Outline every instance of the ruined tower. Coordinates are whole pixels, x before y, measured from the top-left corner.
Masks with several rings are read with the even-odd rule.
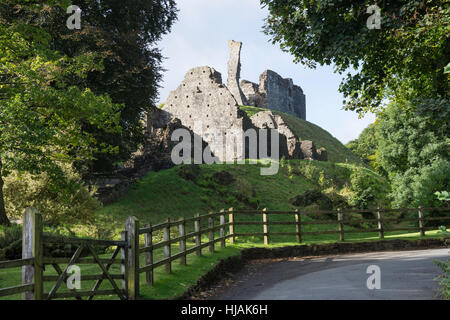
[[[242,42],[237,42],[229,39],[230,59],[228,62],[228,73],[227,86],[228,88],[235,98],[239,106],[240,105],[246,105],[246,99],[240,87],[240,82],[239,84],[241,67],[240,58],[240,54],[242,46]]]

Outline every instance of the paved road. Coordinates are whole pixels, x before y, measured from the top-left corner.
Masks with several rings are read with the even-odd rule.
[[[232,284],[224,292],[216,294],[212,299],[249,300],[255,299],[272,300],[309,300],[313,299],[324,300],[359,300],[438,299],[437,293],[438,283],[434,278],[440,273],[440,269],[435,265],[434,260],[445,260],[450,257],[449,249],[433,249],[429,250],[401,251],[343,255],[308,259],[299,258],[269,263],[259,264],[247,267],[235,276]],[[381,289],[368,290],[367,281],[371,274],[367,274],[367,268],[372,265],[380,266],[381,276]]]

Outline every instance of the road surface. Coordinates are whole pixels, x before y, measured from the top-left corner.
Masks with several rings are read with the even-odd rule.
[[[449,249],[432,249],[426,250],[368,253],[360,254],[352,254],[306,259],[300,257],[282,261],[254,264],[246,267],[232,278],[231,285],[227,286],[225,290],[217,290],[210,299],[225,300],[251,300],[255,299],[270,300],[373,300],[388,300],[439,299],[438,292],[438,281],[434,278],[441,273],[433,260],[439,260],[443,261],[450,257]],[[376,284],[373,272],[367,273],[368,266],[379,266],[380,276],[380,289],[367,289],[368,278],[372,276],[370,284]]]

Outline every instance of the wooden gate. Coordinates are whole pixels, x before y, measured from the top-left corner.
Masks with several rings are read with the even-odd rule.
[[[45,235],[42,229],[42,217],[35,208],[27,208],[23,217],[22,254],[22,259],[4,267],[22,266],[22,285],[4,290],[3,295],[22,293],[22,300],[43,300],[73,298],[80,300],[84,297],[90,300],[97,296],[114,295],[123,300],[128,299],[127,283],[128,265],[127,267],[128,248],[127,231],[122,232],[122,240],[118,241],[73,238]],[[76,248],[72,256],[67,258],[46,257],[44,251],[44,244],[56,243]],[[91,290],[76,289],[67,282],[72,279],[71,267],[83,265],[83,271],[80,267],[79,279],[83,288],[88,280],[93,284]],[[112,248],[116,247],[111,255],[99,254],[98,249]],[[105,282],[110,288],[102,289],[101,285]],[[116,273],[112,270],[114,266],[121,268]],[[99,267],[99,271],[93,272],[92,267]],[[48,274],[52,268],[56,273]],[[119,285],[116,280],[121,281]]]
[[[125,281],[124,273],[117,274],[113,274],[110,269],[114,264],[118,264],[122,266],[122,261],[116,258],[121,250],[126,247],[126,241],[112,241],[84,239],[74,239],[44,236],[44,243],[50,243],[54,242],[79,246],[78,247],[71,258],[48,258],[44,257],[42,266],[51,265],[58,275],[54,276],[43,276],[43,282],[56,281],[48,293],[44,293],[43,298],[48,300],[58,298],[75,298],[81,300],[84,296],[90,300],[99,295],[116,295],[122,300],[128,299],[125,287],[119,288],[124,284],[118,285],[115,280]],[[100,268],[101,274],[92,274],[84,275],[81,272],[81,281],[96,281],[91,290],[85,291],[79,291],[75,289],[69,289],[69,292],[61,292],[62,285],[66,283],[69,278],[68,272],[71,266],[78,265],[94,265]],[[116,247],[110,258],[100,258],[95,249],[97,246],[106,247]],[[105,280],[111,285],[112,289],[106,289],[100,290],[100,287]],[[83,253],[85,254],[82,258]]]

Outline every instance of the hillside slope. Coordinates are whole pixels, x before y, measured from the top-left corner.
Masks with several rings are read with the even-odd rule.
[[[388,184],[386,180],[367,168],[352,164],[341,164],[304,160],[281,161],[278,173],[269,177],[260,175],[261,164],[184,165],[161,171],[148,173],[144,178],[135,184],[121,200],[102,209],[96,214],[100,224],[121,227],[128,216],[134,215],[141,219],[142,223],[158,223],[170,218],[191,217],[197,213],[206,213],[224,208],[256,209],[268,208],[272,210],[290,210],[298,208],[325,209],[340,206],[351,206],[352,200],[359,196],[351,186],[363,180],[370,196],[373,196],[371,206],[384,201],[388,191]],[[299,196],[302,203],[297,206],[292,203],[292,199]],[[310,198],[314,199],[309,203]]]
[[[328,150],[329,162],[324,162],[295,159],[291,160],[281,160],[279,172],[271,176],[263,176],[259,173],[262,165],[215,164],[211,165],[184,165],[156,172],[150,172],[141,180],[134,185],[122,199],[115,203],[104,207],[97,215],[101,225],[109,224],[121,227],[127,217],[133,215],[145,222],[158,223],[170,218],[191,217],[197,213],[206,213],[232,207],[244,209],[268,208],[274,210],[290,210],[298,208],[328,209],[325,207],[350,206],[355,205],[355,199],[359,201],[369,199],[373,206],[385,201],[389,188],[388,182],[365,166],[360,159],[327,131],[307,121],[279,112],[273,112],[280,115],[301,140],[313,140],[318,148],[323,147]],[[265,109],[240,106],[250,116]],[[298,197],[302,205],[294,205],[292,199]],[[357,191],[356,184],[362,185],[368,190]],[[309,203],[309,198],[316,199]]]
[[[361,160],[357,155],[347,148],[327,131],[312,123],[296,117],[281,112],[270,110],[275,114],[280,115],[288,126],[294,131],[301,140],[312,140],[318,149],[322,147],[326,148],[328,152],[329,161],[334,162],[362,164]],[[241,110],[245,111],[247,115],[251,116],[261,111],[265,111],[269,109],[258,108],[249,106],[240,106]]]

